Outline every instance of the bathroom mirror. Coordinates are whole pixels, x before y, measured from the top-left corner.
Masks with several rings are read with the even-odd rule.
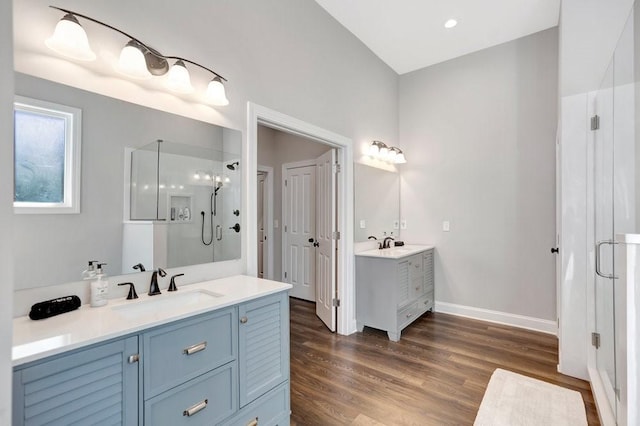
[[[151,228],[164,226],[167,243],[165,256],[147,267],[173,267],[240,258],[241,233],[229,228],[241,222],[241,174],[238,160],[241,156],[242,138],[241,132],[107,97],[16,72],[15,87],[18,95],[82,109],[82,144],[80,213],[68,215],[34,214],[14,216],[14,243],[15,289],[24,289],[79,281],[89,259],[105,262],[108,275],[138,272],[131,267],[158,253],[149,253],[157,249],[151,243],[144,245],[141,235],[134,239],[142,244],[128,258],[123,256],[125,247],[123,235],[135,225],[151,224]],[[157,177],[157,139],[163,140],[164,154],[159,165],[164,171],[159,180],[132,179],[132,152],[156,158],[147,165],[149,177]],[[131,187],[134,183],[142,189],[146,184],[155,204],[143,207],[154,212],[131,217]],[[216,200],[216,217],[211,220],[211,195],[216,181],[193,185],[194,175],[216,172],[223,181]],[[201,240],[210,241],[212,222],[214,246],[201,244]],[[192,250],[187,245],[197,241],[202,247]],[[201,212],[205,213],[204,230],[202,230]],[[171,220],[172,206],[176,220]],[[235,170],[227,169],[232,163]],[[143,172],[138,178],[147,177]]]
[[[354,163],[355,199],[355,226],[355,242],[365,242],[370,235],[380,239],[385,235],[398,235],[399,210],[400,198],[400,180],[399,173],[384,170],[358,163]]]

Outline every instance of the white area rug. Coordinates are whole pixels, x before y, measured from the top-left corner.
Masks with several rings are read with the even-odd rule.
[[[579,392],[564,388],[502,369],[496,369],[492,375],[485,393],[475,421],[473,426],[578,426],[587,425],[585,409],[582,397]]]

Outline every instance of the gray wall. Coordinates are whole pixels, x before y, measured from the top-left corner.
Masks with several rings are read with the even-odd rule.
[[[550,29],[536,34],[405,75],[400,77],[400,139],[408,160],[402,171],[401,198],[401,217],[407,220],[408,228],[400,233],[403,239],[410,242],[433,243],[437,246],[436,267],[436,297],[438,301],[551,320],[556,319],[555,260],[549,252],[555,241],[555,147],[557,103],[558,29]],[[451,232],[442,231],[443,220],[450,220]]]
[[[11,424],[11,402],[12,386],[11,353],[12,329],[13,257],[11,239],[6,237],[12,233],[13,169],[12,165],[13,153],[13,95],[14,91],[13,68],[12,23],[12,1],[0,1],[0,183],[0,236],[0,270],[3,278],[0,287],[0,343],[0,399],[0,424],[6,425]]]
[[[258,165],[267,166],[274,168],[273,185],[274,185],[273,214],[274,220],[278,220],[279,228],[274,229],[274,279],[282,280],[282,225],[283,220],[282,213],[282,164],[314,159],[331,149],[329,146],[294,135],[262,126],[258,126]]]

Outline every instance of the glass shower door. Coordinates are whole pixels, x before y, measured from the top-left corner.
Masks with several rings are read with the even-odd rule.
[[[616,404],[616,349],[614,289],[614,276],[615,270],[614,257],[614,193],[614,67],[613,61],[607,71],[602,84],[596,95],[595,103],[596,119],[592,119],[592,128],[600,126],[594,133],[594,185],[596,260],[595,291],[595,304],[596,334],[593,341],[596,346],[596,366],[603,383],[610,405],[615,414]]]

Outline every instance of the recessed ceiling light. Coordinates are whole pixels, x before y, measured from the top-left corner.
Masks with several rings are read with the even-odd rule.
[[[445,22],[444,27],[448,29],[455,27],[457,24],[458,23],[457,20],[453,19],[450,19]]]

